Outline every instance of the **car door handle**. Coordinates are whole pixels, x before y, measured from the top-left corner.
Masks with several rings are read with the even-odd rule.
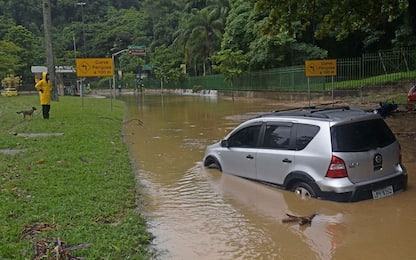
[[[292,161],[286,158],[282,160],[282,162],[287,163],[292,163]]]
[[[251,155],[247,155],[246,158],[249,159],[253,159],[255,158]]]

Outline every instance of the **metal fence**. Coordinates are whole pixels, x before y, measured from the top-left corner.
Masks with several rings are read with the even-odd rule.
[[[323,91],[331,89],[348,89],[392,82],[405,79],[416,80],[416,47],[411,47],[394,50],[388,50],[375,53],[366,53],[359,57],[337,59],[337,71],[336,76],[330,77],[305,77],[305,65],[279,68],[260,71],[250,71],[235,79],[232,85],[225,81],[223,75],[218,74],[198,77],[191,77],[187,81],[173,84],[165,84],[165,88],[178,88],[191,89],[196,87],[205,89],[224,90],[253,91],[305,91],[309,89],[312,91]],[[148,81],[145,88],[156,88],[160,87],[159,81]]]

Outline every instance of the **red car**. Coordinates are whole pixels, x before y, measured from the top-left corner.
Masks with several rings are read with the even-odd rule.
[[[416,85],[415,85],[409,90],[407,100],[407,108],[408,110],[412,110],[416,109]]]

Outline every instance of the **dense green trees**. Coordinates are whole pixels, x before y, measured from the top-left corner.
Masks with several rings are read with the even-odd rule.
[[[186,62],[189,66],[193,67],[194,74],[198,76],[198,66],[202,64],[202,75],[206,74],[208,65],[208,70],[210,70],[210,58],[215,52],[219,50],[225,24],[224,24],[227,11],[227,7],[214,5],[212,6],[206,7],[200,10],[192,9],[190,14],[184,17],[179,30],[174,34],[177,36],[174,43],[177,45],[182,45],[184,49]]]
[[[44,50],[43,45],[38,42],[34,34],[21,25],[12,25],[4,34],[2,40],[0,43],[0,74],[3,78],[7,74],[14,74],[22,76],[24,78],[30,78],[30,66],[42,61],[41,57]]]
[[[349,56],[357,56],[366,51],[414,46],[416,42],[416,0],[372,0],[368,1],[352,0],[341,1],[327,0],[287,0],[283,1],[267,0],[128,0],[119,1],[101,0],[92,1],[52,0],[53,44],[57,65],[75,65],[75,57],[110,57],[114,53],[127,48],[130,45],[146,45],[148,55],[145,57],[133,57],[125,53],[118,57],[117,65],[133,75],[139,73],[143,64],[152,64],[161,69],[152,73],[169,82],[185,78],[179,65],[186,64],[188,76],[203,75],[219,72],[213,70],[213,57],[218,53],[216,60],[238,53],[239,60],[244,60],[244,69],[255,70],[301,64],[307,59],[335,58]],[[0,78],[11,72],[23,76],[24,82],[32,82],[30,65],[46,65],[41,2],[37,0],[0,0]]]
[[[256,4],[257,10],[267,16],[267,21],[263,29],[263,33],[275,34],[286,31],[292,34],[296,34],[302,41],[309,42],[315,45],[329,47],[328,49],[333,57],[339,56],[335,49],[339,49],[339,42],[343,43],[343,47],[348,46],[355,41],[361,42],[355,49],[348,48],[355,55],[360,54],[363,50],[372,51],[397,47],[407,46],[414,44],[415,36],[411,31],[409,22],[416,16],[415,10],[412,11],[411,7],[415,0],[399,0],[395,1],[383,0],[372,0],[368,1],[354,0],[339,1],[327,0],[304,0],[288,1],[258,0]],[[329,44],[334,44],[337,48],[330,48]],[[399,35],[403,39],[400,41],[396,40]],[[402,37],[404,33],[407,37]]]
[[[2,74],[1,78],[5,77],[8,74],[13,74],[17,71],[21,71],[21,70],[24,65],[19,54],[22,50],[23,49],[19,47],[15,44],[11,42],[5,41],[0,41],[0,70]]]
[[[212,56],[212,60],[214,63],[213,68],[217,70],[224,75],[225,80],[231,85],[231,89],[233,89],[233,80],[237,77],[242,74],[246,67],[248,63],[241,50],[234,51],[230,49],[224,49],[226,50],[219,51],[216,55]]]

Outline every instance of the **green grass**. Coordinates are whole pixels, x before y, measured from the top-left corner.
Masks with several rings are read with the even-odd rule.
[[[310,91],[314,92],[331,91],[333,87],[335,91],[339,90],[354,89],[361,89],[366,90],[367,87],[380,86],[385,86],[396,85],[401,83],[405,83],[410,88],[415,82],[416,74],[416,70],[412,70],[412,71],[393,73],[381,75],[355,80],[335,81],[332,85],[331,81],[331,77],[327,77],[325,83],[323,78],[319,78],[318,82],[312,80],[309,86]],[[287,91],[308,92],[308,84],[297,84],[293,89],[287,89],[282,91]],[[261,88],[257,88],[255,89],[247,89],[245,90],[261,91]]]
[[[148,247],[153,237],[146,231],[146,223],[138,208],[136,199],[139,195],[135,183],[135,179],[126,145],[122,139],[122,125],[125,108],[123,102],[106,99],[85,98],[83,103],[79,97],[60,97],[60,101],[51,103],[51,119],[43,120],[41,113],[41,107],[37,96],[20,96],[16,97],[0,97],[0,149],[24,149],[15,155],[0,153],[0,259],[28,259],[34,257],[34,244],[42,239],[60,239],[65,242],[65,247],[88,243],[89,247],[70,251],[71,255],[88,259],[145,259],[150,258]],[[33,236],[22,236],[24,228],[38,222],[46,223],[53,227],[42,231]],[[15,113],[23,109],[28,109],[33,106],[38,109],[32,119],[23,120],[22,115]],[[62,136],[33,137],[27,138],[20,135],[24,133],[63,133]],[[54,253],[49,253],[50,258],[55,257]]]

